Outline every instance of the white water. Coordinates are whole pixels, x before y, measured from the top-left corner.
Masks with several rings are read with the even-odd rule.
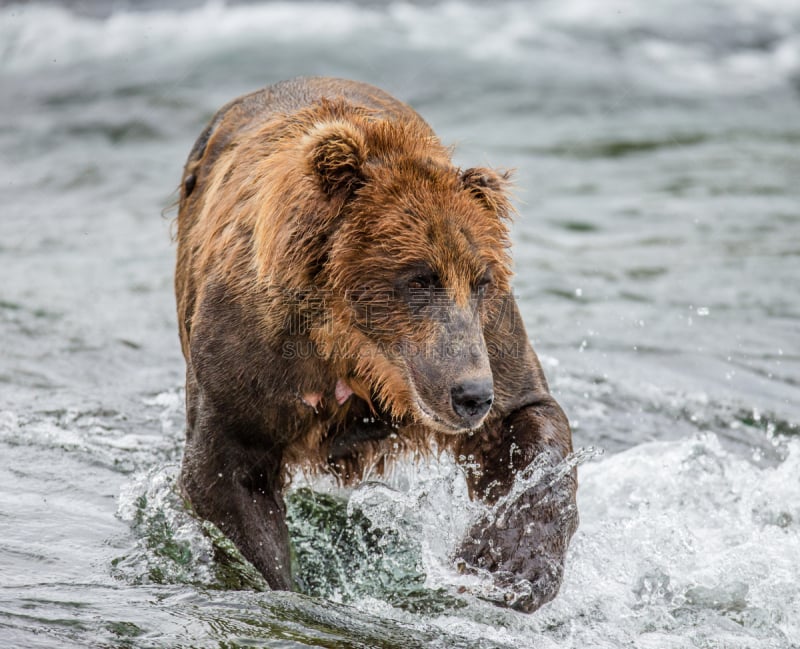
[[[615,455],[596,457],[580,467],[579,509],[582,523],[572,542],[563,588],[557,599],[530,617],[500,609],[483,600],[491,597],[491,586],[477,578],[461,576],[454,571],[450,557],[479,508],[468,500],[463,476],[451,461],[429,462],[400,469],[386,484],[370,483],[344,493],[322,479],[311,483],[317,491],[349,499],[345,512],[369,519],[371,531],[385,534],[379,546],[350,546],[356,557],[337,571],[327,598],[350,605],[369,616],[379,615],[413,627],[433,628],[454,636],[514,647],[740,647],[744,648],[793,647],[800,639],[798,568],[800,559],[800,443],[794,440],[780,447],[781,462],[763,468],[724,449],[716,435],[707,433],[686,440],[645,443]],[[140,510],[150,522],[167,519],[175,540],[191,547],[192,561],[183,566],[145,548],[147,536],[139,541],[139,549],[123,568],[157,568],[170,582],[214,584],[210,543],[197,522],[185,514],[174,493],[176,465],[140,475],[124,489],[119,515],[134,522]],[[411,613],[388,603],[402,579],[417,570],[424,579],[424,588],[434,592]],[[316,553],[342,552],[335,538],[341,529],[304,529],[300,542],[315,534]],[[136,580],[147,583],[147,575],[138,574]],[[144,509],[138,498],[149,499]]]
[[[302,40],[317,47],[360,47],[400,46],[435,56],[437,52],[504,64],[523,60],[544,70],[554,65],[576,74],[571,62],[592,63],[582,74],[607,76],[611,71],[608,64],[621,65],[652,84],[684,84],[684,92],[750,91],[771,87],[797,74],[800,64],[800,7],[790,0],[756,0],[698,3],[689,0],[634,3],[627,0],[606,0],[601,3],[584,0],[550,0],[536,3],[504,2],[501,7],[456,1],[424,5],[402,2],[377,2],[373,4],[318,2],[275,2],[229,6],[212,0],[189,9],[154,9],[144,12],[112,12],[103,20],[55,6],[10,4],[0,23],[0,62],[7,71],[31,71],[48,67],[89,63],[98,59],[128,61],[133,58],[151,61],[166,53],[171,60],[206,59],[211,52],[230,54],[241,48],[263,45],[292,47]],[[94,13],[105,14],[110,10],[102,3],[85,3]]]

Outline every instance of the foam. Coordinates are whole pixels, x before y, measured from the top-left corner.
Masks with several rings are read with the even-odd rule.
[[[577,76],[587,65],[624,66],[643,81],[653,83],[690,83],[692,88],[747,90],[790,82],[800,67],[800,39],[794,26],[800,24],[800,5],[780,0],[754,0],[729,6],[691,3],[596,3],[580,0],[561,2],[504,2],[502,7],[451,1],[425,5],[396,2],[368,6],[330,2],[245,4],[230,6],[217,2],[186,10],[118,11],[104,18],[80,16],[60,7],[38,4],[0,8],[0,71],[21,72],[89,62],[121,62],[132,65],[169,60],[177,64],[198,57],[224,56],[244,48],[307,47],[333,47],[345,57],[387,47],[435,53],[443,52],[480,61],[521,65],[520,73],[539,68],[546,72],[566,64]]]

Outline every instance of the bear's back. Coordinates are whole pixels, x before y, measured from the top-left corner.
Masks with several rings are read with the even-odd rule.
[[[202,160],[202,167],[209,168],[236,135],[251,128],[257,127],[277,114],[290,114],[322,100],[344,98],[350,103],[376,111],[376,117],[391,120],[417,122],[433,133],[429,126],[411,107],[372,85],[355,81],[324,77],[300,77],[283,81],[235,99],[224,106],[216,113],[193,146],[186,164],[187,168],[192,167],[197,174],[196,165]]]

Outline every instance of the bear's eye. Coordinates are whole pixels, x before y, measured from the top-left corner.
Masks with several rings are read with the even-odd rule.
[[[473,291],[481,295],[487,290],[492,281],[492,276],[490,271],[488,271],[474,284]]]
[[[422,290],[434,288],[440,285],[439,276],[432,272],[431,274],[419,275],[413,277],[409,280],[407,285],[410,290]]]

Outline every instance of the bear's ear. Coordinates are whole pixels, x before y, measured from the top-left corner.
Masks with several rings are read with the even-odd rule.
[[[511,171],[500,172],[485,168],[470,168],[460,172],[460,178],[463,186],[469,193],[486,207],[496,213],[503,218],[509,218],[513,210],[507,194],[507,188],[510,183]]]
[[[367,156],[366,146],[360,133],[349,124],[342,122],[335,122],[321,125],[311,133],[312,142],[309,157],[312,172],[316,177],[322,190],[329,196],[348,196],[364,183],[363,169]]]

